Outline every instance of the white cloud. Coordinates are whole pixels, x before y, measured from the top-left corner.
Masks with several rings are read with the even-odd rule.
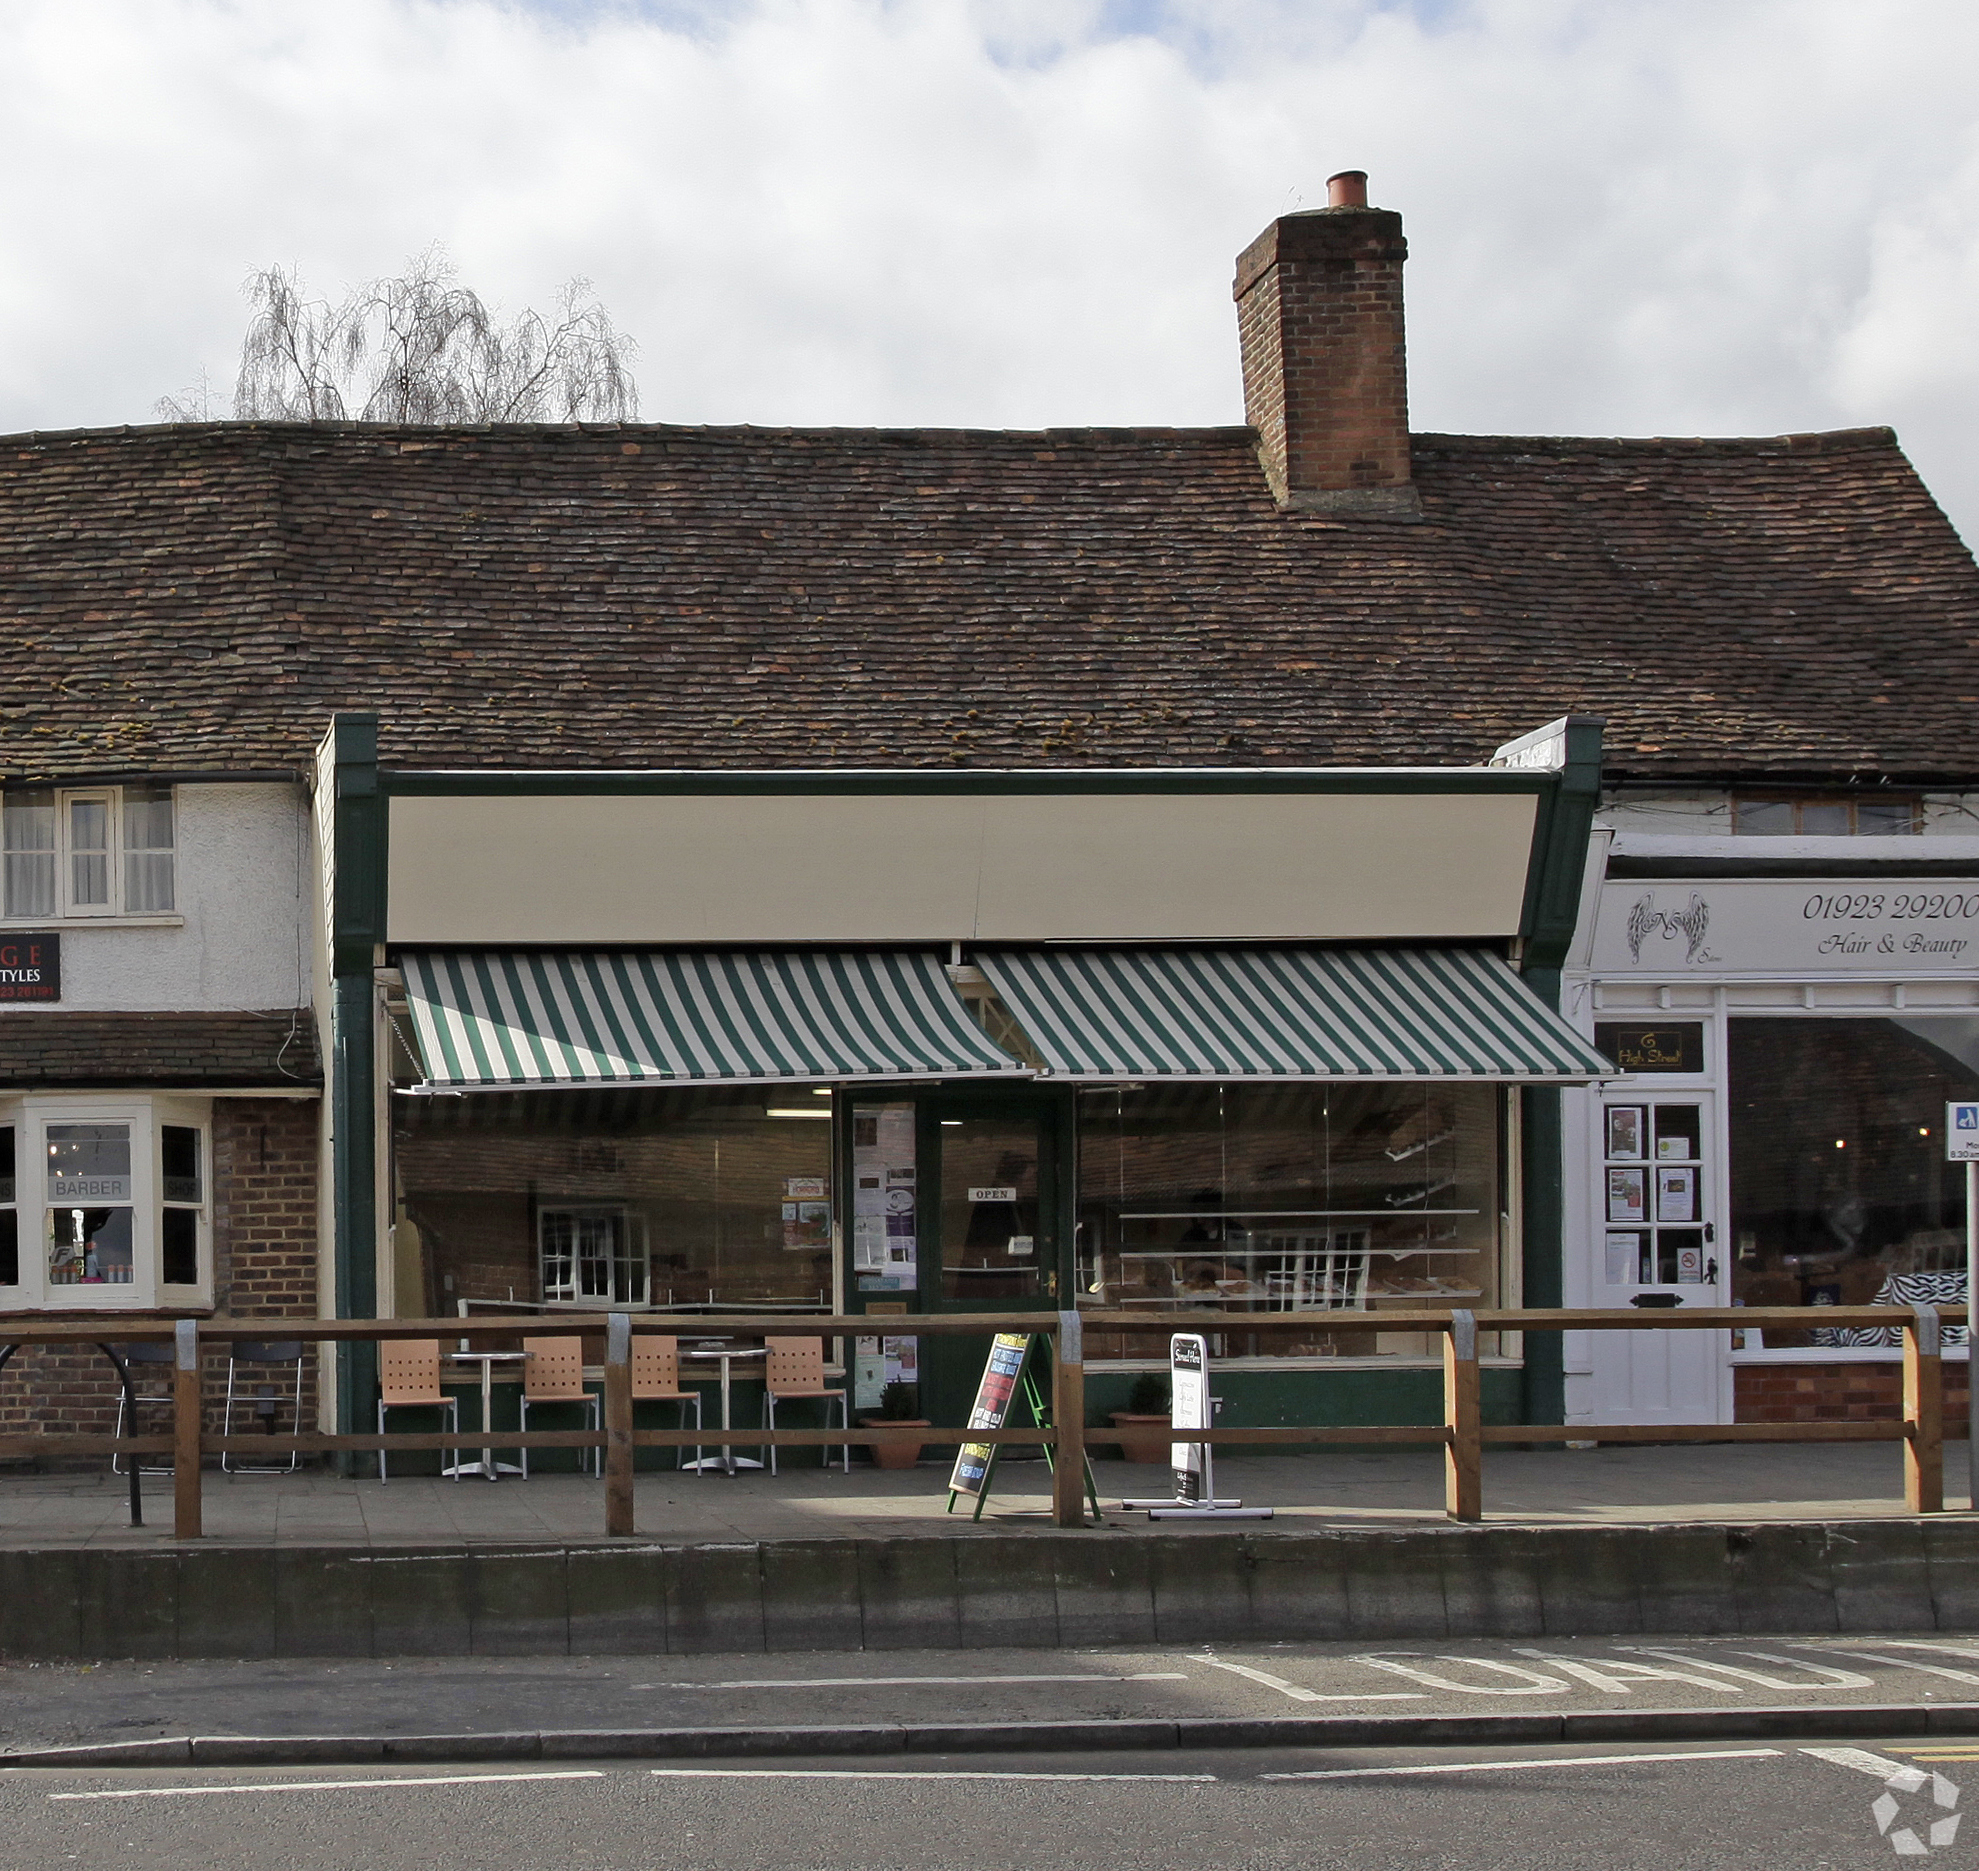
[[[0,430],[140,421],[203,365],[228,384],[250,268],[290,260],[323,290],[387,270],[439,237],[471,283],[511,308],[583,271],[641,343],[646,414],[696,422],[1013,425],[1224,422],[1240,418],[1229,263],[1274,213],[1319,202],[1330,169],[1361,165],[1409,224],[1413,408],[1417,426],[1533,433],[1745,433],[1892,421],[1953,515],[1979,528],[1979,468],[1962,444],[1979,416],[1979,374],[1967,335],[1979,274],[1979,14],[1951,0],[1460,0],[1409,7],[1354,0],[771,0],[752,5],[511,5],[455,0],[13,0],[0,14]]]

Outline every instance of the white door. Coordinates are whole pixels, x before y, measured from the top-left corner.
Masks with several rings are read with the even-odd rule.
[[[1594,1240],[1591,1301],[1596,1307],[1653,1309],[1725,1305],[1730,1270],[1721,1249],[1720,1189],[1713,1098],[1708,1092],[1616,1093],[1602,1100],[1596,1141],[1597,1185],[1593,1193]],[[1730,1401],[1724,1331],[1659,1331],[1591,1333],[1592,1415],[1597,1424],[1707,1423],[1728,1420]]]

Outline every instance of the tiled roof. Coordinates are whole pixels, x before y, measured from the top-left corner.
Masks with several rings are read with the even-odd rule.
[[[1281,514],[1269,499],[1248,431],[905,432],[603,427],[450,430],[226,424],[32,436],[0,441],[0,768],[14,777],[298,768],[333,708],[378,708],[385,760],[399,765],[672,767],[1463,764],[1562,712],[1607,715],[1611,772],[1649,778],[1866,773],[1936,779],[1979,776],[1979,571],[1886,430],[1725,442],[1416,437],[1415,470],[1427,521],[1415,526]]]
[[[43,1012],[0,1012],[0,1090],[155,1088],[198,1089],[320,1087],[322,1079],[311,1018],[306,1011],[198,1013],[194,1014]]]

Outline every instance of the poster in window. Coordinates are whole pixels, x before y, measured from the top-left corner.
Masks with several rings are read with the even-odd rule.
[[[782,1206],[783,1245],[786,1251],[815,1251],[829,1249],[831,1243],[830,1204],[826,1200],[785,1201]]]
[[[1612,1286],[1629,1286],[1643,1283],[1643,1236],[1633,1232],[1611,1232],[1605,1236],[1607,1283]]]
[[[1682,1247],[1677,1252],[1676,1280],[1680,1284],[1703,1284],[1705,1279],[1704,1256],[1702,1247]]]
[[[1696,1171],[1692,1168],[1659,1167],[1657,1174],[1657,1219],[1666,1222],[1691,1222],[1698,1219],[1696,1209]]]
[[[784,1196],[786,1200],[807,1201],[825,1200],[828,1196],[827,1178],[818,1176],[795,1176],[784,1179]]]
[[[1645,1108],[1638,1106],[1608,1106],[1606,1112],[1607,1134],[1607,1157],[1617,1160],[1642,1160],[1645,1156]]]
[[[1610,1168],[1607,1174],[1607,1219],[1612,1223],[1642,1223],[1647,1221],[1647,1173],[1644,1169]]]

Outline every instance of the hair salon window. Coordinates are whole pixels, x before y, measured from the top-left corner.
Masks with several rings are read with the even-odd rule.
[[[1730,1183],[1734,1303],[1753,1306],[1807,1306],[1965,1301],[1964,1175],[1944,1158],[1944,1103],[1979,1097],[1979,1016],[1933,1016],[1733,1019],[1728,1024]],[[1808,1328],[1750,1330],[1737,1335],[1740,1350],[1892,1344],[1885,1331],[1823,1328],[1810,1321]]]
[[[1417,1330],[1340,1336],[1319,1328],[1246,1331],[1248,1316],[1329,1310],[1495,1305],[1506,1290],[1502,1186],[1504,1099],[1499,1087],[1473,1084],[1331,1084],[1323,1086],[1190,1086],[1092,1090],[1080,1094],[1078,1280],[1081,1306],[1144,1312],[1148,1331],[1090,1333],[1087,1355],[1099,1360],[1166,1358],[1165,1312],[1208,1307],[1229,1318],[1216,1357],[1311,1358],[1434,1355],[1430,1336]]]
[[[0,1306],[66,1309],[204,1305],[211,1298],[210,1129],[203,1108],[174,1100],[47,1099],[15,1100],[0,1106]]]
[[[695,1091],[561,1091],[394,1098],[395,1156],[401,1251],[417,1251],[428,1309],[453,1313],[461,1301],[597,1308],[604,1304],[688,1311],[740,1307],[831,1311],[836,1294],[830,1209],[832,1100],[807,1086]]]
[[[132,785],[98,788],[13,788],[0,795],[0,915],[17,920],[150,916],[175,910],[175,813],[170,786]]]

